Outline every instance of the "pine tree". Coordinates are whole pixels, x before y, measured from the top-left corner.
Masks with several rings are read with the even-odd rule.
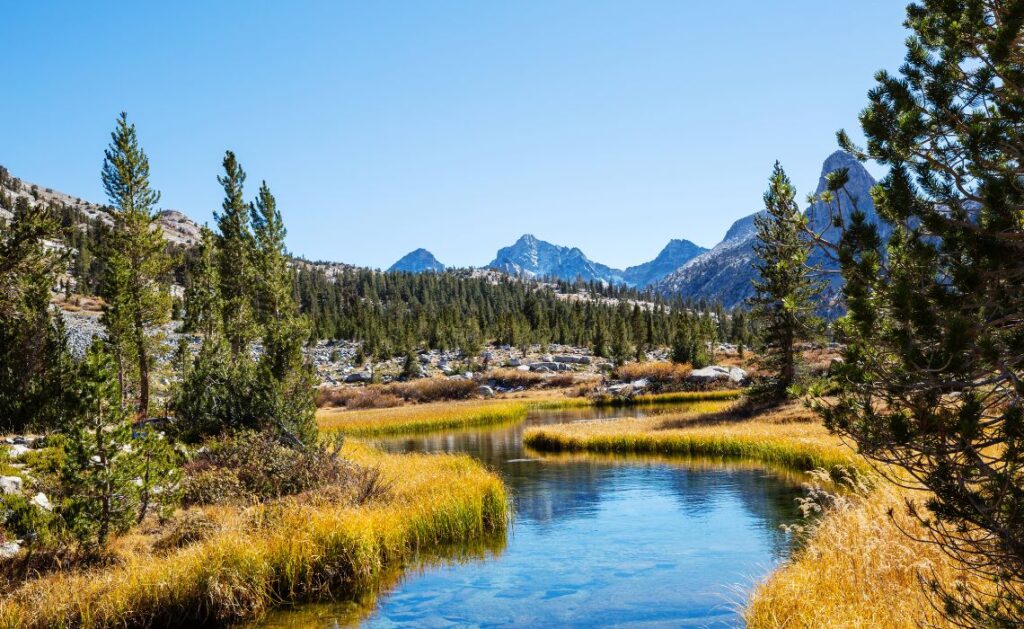
[[[960,626],[1020,626],[1024,619],[1024,317],[1024,199],[1022,155],[1024,151],[1024,85],[1024,3],[926,0],[909,5],[906,24],[912,31],[900,77],[880,71],[860,119],[868,144],[862,153],[841,133],[843,148],[889,167],[889,172],[872,194],[878,212],[892,230],[886,247],[876,226],[854,207],[835,253],[842,265],[848,314],[838,326],[847,345],[834,382],[842,389],[837,402],[819,404],[829,427],[851,438],[895,480],[932,491],[925,506],[909,505],[936,542],[965,568],[992,583],[984,592],[929,583],[939,597],[937,607]],[[841,190],[846,178],[839,175],[830,187]]]
[[[124,532],[136,521],[139,505],[139,492],[135,480],[138,469],[136,457],[130,446],[132,431],[129,414],[124,411],[114,362],[100,341],[94,341],[80,365],[73,396],[76,401],[70,424],[65,427],[66,441],[66,454],[61,472],[62,486],[67,498],[59,505],[59,511],[71,530],[84,545],[92,547],[105,545],[110,536]]]
[[[201,241],[196,255],[192,262],[188,282],[185,289],[185,311],[183,323],[184,330],[203,334],[206,338],[221,332],[223,322],[218,260],[215,234],[204,225],[201,232]]]
[[[43,428],[58,425],[62,417],[63,380],[67,372],[68,358],[62,319],[50,309],[50,294],[64,261],[61,256],[46,247],[44,241],[55,237],[58,227],[54,213],[47,208],[32,208],[24,197],[18,197],[11,221],[0,233],[0,432],[21,431],[28,427]]]
[[[750,300],[753,316],[760,322],[764,337],[764,356],[766,364],[776,375],[765,392],[774,397],[782,397],[797,378],[797,361],[796,342],[810,338],[820,325],[814,313],[822,284],[812,278],[807,265],[814,243],[805,233],[805,218],[795,202],[795,190],[780,164],[776,162],[764,197],[765,213],[755,217],[758,238],[754,248],[758,261],[754,264],[759,276],[752,281],[756,293]]]
[[[104,295],[107,299],[104,315],[108,336],[118,358],[122,384],[129,359],[135,362],[138,387],[138,413],[143,416],[148,413],[150,393],[150,369],[156,340],[152,337],[154,329],[169,320],[171,303],[167,279],[174,262],[168,253],[153,210],[161,195],[150,187],[148,158],[139,145],[134,125],[128,123],[126,114],[122,113],[111,136],[111,142],[105,153],[102,176],[104,188],[113,207],[115,226],[106,261],[107,273]]]
[[[254,281],[253,258],[253,238],[250,228],[250,211],[245,201],[243,188],[246,176],[232,151],[227,151],[223,161],[224,175],[217,178],[225,193],[221,212],[214,214],[219,233],[217,243],[220,289],[222,304],[223,329],[233,355],[238,356],[248,351],[251,344],[258,336],[252,302],[252,289]]]

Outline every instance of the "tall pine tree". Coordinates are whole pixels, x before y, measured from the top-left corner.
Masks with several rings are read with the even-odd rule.
[[[125,384],[129,362],[134,362],[138,396],[137,412],[143,416],[148,413],[150,397],[150,371],[156,339],[153,334],[155,328],[167,322],[170,318],[171,300],[168,287],[168,276],[173,266],[173,260],[167,251],[154,211],[161,195],[150,187],[149,159],[139,145],[134,124],[128,124],[127,114],[121,113],[111,137],[111,142],[105,153],[102,175],[104,188],[113,207],[114,229],[111,246],[107,248],[104,322],[118,361],[121,383]]]
[[[837,403],[821,403],[828,426],[854,439],[864,454],[883,463],[881,471],[900,470],[892,479],[932,491],[925,508],[911,506],[936,543],[966,568],[989,580],[993,588],[984,592],[932,584],[942,609],[959,625],[1020,627],[1024,620],[1024,290],[1024,32],[1024,2],[926,0],[908,6],[906,24],[912,31],[899,77],[880,71],[860,120],[868,143],[861,156],[889,166],[889,173],[873,192],[876,209],[894,229],[886,249],[876,228],[861,212],[853,212],[837,251],[842,266],[848,315],[839,327],[848,344],[835,381],[842,389]],[[857,152],[843,133],[839,142],[850,152]]]
[[[754,249],[758,259],[754,266],[759,275],[752,281],[756,293],[750,300],[753,316],[760,322],[763,334],[765,363],[775,375],[770,384],[763,392],[775,397],[782,397],[797,378],[796,342],[809,338],[818,327],[818,320],[814,313],[822,285],[811,278],[807,265],[814,243],[805,233],[805,218],[795,202],[795,190],[780,164],[776,162],[764,197],[765,213],[754,217],[758,237]]]

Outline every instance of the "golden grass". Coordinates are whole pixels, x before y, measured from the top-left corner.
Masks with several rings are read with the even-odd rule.
[[[524,444],[536,450],[554,452],[636,453],[647,454],[699,456],[727,459],[743,458],[803,470],[850,465],[866,466],[853,452],[832,435],[804,409],[793,406],[745,420],[729,417],[730,402],[724,401],[705,401],[696,403],[684,412],[648,418],[582,422],[528,428],[524,434]]]
[[[743,395],[743,391],[738,389],[724,389],[709,391],[685,391],[635,395],[629,398],[605,397],[594,398],[593,403],[598,406],[636,406],[666,404],[682,404],[696,402],[734,400],[739,398]]]
[[[385,409],[347,411],[332,409],[322,409],[316,414],[320,430],[330,432],[335,431],[354,436],[373,436],[431,431],[489,425],[524,419],[530,405],[521,401],[505,400],[489,400],[457,403],[436,403]]]
[[[274,603],[339,595],[353,596],[371,587],[381,575],[425,549],[444,544],[467,544],[505,533],[509,522],[508,500],[502,482],[468,457],[447,455],[388,455],[351,443],[344,453],[357,463],[379,466],[393,485],[389,498],[359,507],[306,497],[241,509],[207,508],[205,514],[218,522],[221,532],[206,540],[167,554],[155,554],[137,539],[121,539],[122,559],[111,567],[72,573],[57,573],[32,579],[0,598],[0,625],[9,627],[181,625],[204,623],[225,624],[259,616]]]
[[[685,382],[692,372],[692,367],[688,364],[680,364],[669,362],[635,362],[621,365],[615,369],[615,374],[618,379],[634,381],[641,379],[646,379],[660,383],[680,383]]]
[[[965,577],[952,564],[950,559],[935,545],[913,540],[897,527],[923,537],[924,532],[918,523],[907,515],[901,506],[906,494],[886,482],[863,501],[847,508],[833,511],[822,519],[805,546],[795,556],[755,589],[743,614],[748,626],[757,629],[773,628],[838,627],[854,629],[948,626],[929,604],[928,595],[918,581],[918,574],[933,575],[947,585]],[[973,582],[971,588],[985,587],[980,583]],[[895,522],[887,514],[892,506]]]

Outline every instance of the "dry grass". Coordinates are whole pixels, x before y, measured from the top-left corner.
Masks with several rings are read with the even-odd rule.
[[[0,627],[201,625],[227,624],[258,616],[276,602],[341,595],[355,596],[371,587],[381,574],[430,547],[445,544],[466,544],[504,533],[508,525],[507,495],[501,481],[467,456],[388,455],[351,443],[345,453],[357,463],[381,469],[391,487],[387,498],[360,505],[312,494],[246,508],[212,507],[202,510],[212,522],[208,536],[179,549],[157,553],[143,532],[118,540],[119,561],[115,565],[83,572],[56,573],[27,581],[0,599]]]
[[[641,362],[623,364],[615,369],[615,377],[621,380],[635,381],[641,379],[646,379],[654,383],[665,384],[683,384],[692,372],[692,367],[688,364],[678,364],[670,362]]]
[[[348,411],[332,409],[321,409],[316,415],[321,431],[336,431],[355,436],[370,436],[431,431],[488,425],[524,419],[529,407],[527,403],[511,400],[491,400],[454,403],[436,403],[385,409]]]
[[[732,411],[736,408],[728,401],[707,401],[696,403],[685,412],[648,418],[583,422],[528,428],[524,435],[524,444],[537,450],[559,452],[640,453],[650,454],[700,456],[727,459],[743,458],[803,470],[850,465],[865,465],[853,452],[825,429],[806,409],[793,405],[749,418],[737,417]]]
[[[743,615],[751,628],[800,628],[805,627],[884,628],[932,626],[947,626],[933,609],[917,577],[923,572],[938,577],[941,582],[951,584],[963,577],[945,554],[934,545],[913,540],[898,528],[923,536],[924,530],[900,508],[905,494],[890,484],[883,484],[863,501],[825,516],[814,530],[806,546],[755,590]],[[893,507],[895,522],[887,513]],[[971,588],[983,587],[976,581]]]

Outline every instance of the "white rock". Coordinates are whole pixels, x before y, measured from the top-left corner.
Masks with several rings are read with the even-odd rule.
[[[21,540],[14,540],[0,544],[0,559],[8,559],[16,556],[21,549]]]
[[[0,494],[16,494],[21,492],[23,487],[23,479],[17,476],[2,476],[0,479]]]
[[[36,494],[33,498],[31,502],[41,508],[47,511],[52,511],[52,506],[46,495],[41,492]]]

